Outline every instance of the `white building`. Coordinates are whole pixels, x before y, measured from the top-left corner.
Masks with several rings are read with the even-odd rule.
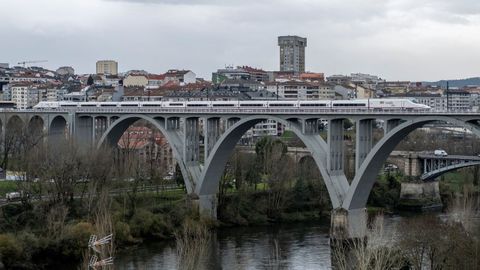
[[[311,83],[299,81],[289,81],[287,82],[278,82],[268,83],[266,86],[266,90],[272,93],[277,95],[283,99],[292,100],[307,100],[330,99],[335,99],[335,91],[330,85],[317,83]]]
[[[172,69],[165,73],[165,83],[171,81],[173,81],[181,85],[189,84],[191,83],[195,83],[196,81],[196,74],[193,72],[189,70],[178,70]]]
[[[451,90],[447,93],[446,91],[447,99],[448,99],[447,104],[449,110],[460,111],[470,110],[472,108],[471,105],[471,95],[469,92],[460,90]]]
[[[280,136],[284,131],[285,130],[282,124],[275,122],[277,121],[271,120],[266,120],[257,124],[246,132],[242,137],[241,142],[243,144],[253,144],[259,139],[262,137],[269,136]]]
[[[32,88],[31,84],[23,83],[17,83],[19,84],[15,84],[10,87],[11,95],[11,101],[15,102],[18,109],[25,109],[33,107],[35,105],[39,102],[39,98],[38,91],[37,89]]]
[[[123,85],[126,87],[136,87],[138,86],[143,87],[147,86],[148,82],[147,75],[141,74],[129,74],[123,81]]]

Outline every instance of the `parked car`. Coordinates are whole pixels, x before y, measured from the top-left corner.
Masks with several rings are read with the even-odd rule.
[[[6,193],[5,197],[8,202],[13,201],[19,201],[23,198],[29,198],[30,196],[30,194],[22,191],[15,191],[17,192],[12,192]]]
[[[434,150],[434,155],[437,156],[446,156],[448,155],[446,151],[441,149],[436,149],[438,150]]]
[[[22,196],[22,193],[20,192],[8,192],[10,193],[6,193],[6,199],[7,201],[11,201],[20,200]]]

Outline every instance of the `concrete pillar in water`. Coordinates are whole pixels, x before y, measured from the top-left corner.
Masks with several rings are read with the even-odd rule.
[[[366,237],[367,227],[367,215],[366,208],[356,209],[352,209],[348,210],[341,208],[333,209],[331,215],[331,220],[330,237],[331,241],[349,241],[353,239],[363,239]]]
[[[218,203],[216,194],[213,194],[209,195],[199,195],[198,204],[200,214],[205,217],[215,220],[217,219],[217,205]]]
[[[331,253],[331,261],[333,269],[348,267],[345,269],[356,269],[356,259],[353,250],[355,247],[359,247],[359,245],[365,245],[367,240],[367,215],[366,208],[358,209],[352,209],[348,210],[341,208],[332,210],[331,217],[330,239]]]
[[[217,196],[216,194],[206,195],[199,195],[192,193],[194,194],[189,194],[190,201],[191,203],[191,207],[194,209],[198,209],[199,213],[202,217],[214,220],[218,219],[217,218],[217,209],[218,201]]]
[[[399,208],[407,210],[425,211],[426,210],[441,210],[443,206],[441,200],[439,188],[439,181],[429,181],[425,182],[402,182],[401,185]]]

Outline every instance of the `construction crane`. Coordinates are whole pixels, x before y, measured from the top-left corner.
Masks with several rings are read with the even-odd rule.
[[[23,61],[18,63],[18,64],[23,66],[25,69],[26,64],[39,63],[48,62],[48,60],[34,60],[30,61]]]

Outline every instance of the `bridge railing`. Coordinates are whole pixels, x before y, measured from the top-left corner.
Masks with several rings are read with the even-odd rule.
[[[78,107],[74,108],[61,108],[15,109],[0,109],[0,112],[11,113],[155,113],[178,114],[323,114],[327,115],[332,114],[355,114],[390,115],[388,114],[396,115],[400,114],[405,115],[480,115],[480,112],[471,110],[455,111],[445,111],[425,109],[408,110],[402,109],[390,109],[348,108],[259,108],[191,108],[187,107],[177,108],[158,107],[158,108],[133,107],[129,108],[123,107],[110,108],[94,107]]]

